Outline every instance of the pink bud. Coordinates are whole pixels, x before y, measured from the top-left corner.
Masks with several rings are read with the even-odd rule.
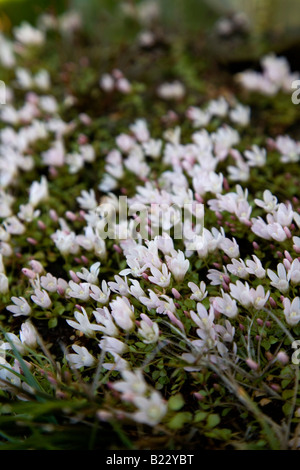
[[[193,394],[196,399],[200,401],[203,401],[205,397],[200,393],[196,392],[193,393]]]
[[[289,358],[287,354],[283,351],[279,351],[279,353],[278,353],[276,358],[282,365],[286,365],[289,361]]]
[[[199,203],[203,203],[204,201],[202,197],[198,194],[196,192],[195,197],[195,198]]]
[[[58,216],[55,210],[53,209],[52,208],[49,212],[49,215],[51,219],[55,222],[59,221],[58,220]]]
[[[293,259],[287,250],[285,250],[284,253],[286,259],[291,263],[293,262]]]
[[[40,274],[44,271],[44,269],[41,263],[35,260],[31,260],[29,263],[34,272]]]
[[[69,273],[72,279],[75,283],[79,283],[81,282],[80,280],[74,271],[70,270]]]
[[[43,221],[39,220],[38,220],[37,224],[38,222],[38,227],[42,230],[46,230],[46,226]]]
[[[276,308],[277,305],[275,300],[271,297],[269,297],[269,301],[270,305],[272,308]]]
[[[267,352],[265,354],[268,360],[268,361],[272,361],[274,357],[269,351],[265,351]]]
[[[258,243],[254,241],[252,244],[254,249],[255,250],[259,250],[260,248],[258,244],[256,244]]]
[[[263,326],[264,322],[262,319],[259,318],[256,320],[258,325],[261,326]]]
[[[270,388],[277,392],[280,392],[281,391],[281,387],[277,384],[270,384]]]
[[[86,135],[82,134],[81,133],[78,137],[78,143],[79,145],[83,145],[87,143],[88,141],[88,139]]]
[[[228,291],[229,291],[229,287],[228,284],[226,284],[223,280],[222,285],[222,287],[225,292]]]
[[[283,263],[287,271],[290,269],[291,264],[288,259],[285,258],[283,261]]]
[[[52,166],[48,168],[50,169],[48,170],[51,177],[56,178],[58,176],[58,172],[56,168]]]
[[[32,270],[27,268],[23,268],[22,270],[23,274],[29,278],[30,279],[34,279],[36,277],[36,273]]]
[[[176,325],[181,329],[184,331],[184,326],[180,320],[175,317],[175,315],[170,311],[168,311],[166,312],[168,316],[172,323]]]
[[[86,256],[82,255],[81,257],[82,261],[86,264],[90,263],[89,262],[88,258]]]
[[[76,221],[77,217],[77,215],[70,211],[66,211],[65,215],[67,219],[71,220],[72,221]]]
[[[36,245],[38,244],[37,240],[33,239],[35,238],[28,237],[26,240],[32,245]]]
[[[181,296],[177,289],[173,288],[172,289],[172,293],[175,299],[180,299],[181,297]]]
[[[225,191],[229,191],[230,190],[230,186],[229,186],[227,178],[224,177],[223,182],[223,186],[225,190]]]
[[[148,276],[144,271],[142,274],[142,277],[146,280],[148,280]]]
[[[283,229],[287,236],[287,238],[290,238],[288,239],[292,238],[292,235],[288,227],[286,225]]]
[[[114,244],[113,246],[114,250],[120,254],[122,253],[122,250],[118,245]]]
[[[260,367],[259,366],[255,361],[250,358],[246,359],[246,361],[247,365],[251,368],[249,369],[256,370]]]

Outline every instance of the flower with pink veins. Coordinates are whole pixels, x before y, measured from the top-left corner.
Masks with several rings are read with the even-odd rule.
[[[134,322],[135,318],[133,308],[128,299],[124,297],[118,297],[110,302],[111,312],[113,318],[118,326],[120,326],[123,330],[128,331],[132,330],[134,327]]]
[[[13,313],[13,316],[18,316],[22,315],[27,316],[31,313],[31,308],[28,303],[24,297],[13,297],[15,296],[11,297],[11,301],[16,305],[10,305],[6,307],[7,310]]]
[[[196,284],[192,282],[189,282],[188,285],[192,292],[192,294],[190,297],[191,300],[195,300],[199,302],[203,300],[206,296],[207,298],[208,293],[206,289],[206,285],[204,281],[201,281],[199,286]]]
[[[286,320],[289,325],[293,326],[297,325],[300,320],[300,299],[299,297],[295,297],[291,303],[290,299],[286,298],[283,301],[284,309],[284,313]]]
[[[250,289],[250,293],[252,304],[254,308],[259,310],[263,308],[269,297],[270,293],[269,290],[266,294],[262,285],[259,285],[256,289],[252,288]]]
[[[101,284],[101,290],[97,285],[91,284],[90,288],[91,292],[90,293],[90,297],[100,304],[105,304],[108,302],[110,295],[110,289],[109,289],[105,280],[103,280]]]
[[[107,307],[103,307],[105,308],[97,308],[93,313],[96,319],[97,323],[101,325],[99,328],[99,331],[102,331],[105,335],[110,336],[114,336],[112,337],[118,336],[119,332],[113,321],[113,318]]]
[[[34,295],[31,296],[32,301],[37,305],[43,308],[49,308],[52,304],[51,300],[46,290],[41,290],[37,288],[34,291]]]
[[[230,283],[229,288],[230,286],[230,295],[235,299],[242,305],[247,308],[247,307],[251,306],[252,302],[252,299],[250,291],[250,287],[248,283],[243,284],[241,281],[237,281],[236,284]]]
[[[271,285],[277,289],[282,293],[286,293],[289,289],[289,283],[286,270],[283,264],[279,263],[277,266],[277,276],[272,270],[268,269],[267,271],[267,275],[271,280]]]
[[[166,256],[167,265],[169,270],[170,270],[176,281],[176,282],[180,282],[184,280],[185,275],[189,268],[190,264],[189,260],[186,259],[183,252],[182,251],[178,251],[178,252],[175,251],[171,253],[171,256]]]
[[[221,289],[222,295],[222,297],[216,297],[213,301],[213,306],[218,312],[223,314],[227,316],[229,318],[234,318],[238,313],[238,309],[236,303],[236,302],[230,295],[226,293]]]
[[[300,262],[298,258],[294,259],[288,271],[288,280],[292,283],[290,284],[296,285],[300,284]]]
[[[74,316],[77,321],[71,320],[66,320],[66,321],[71,327],[80,331],[85,335],[85,336],[94,338],[97,331],[102,331],[102,327],[98,325],[90,323],[86,310],[82,307],[81,308],[82,313],[76,310],[74,313]]]
[[[170,283],[171,277],[171,273],[169,272],[166,264],[163,264],[162,267],[161,271],[155,267],[151,265],[150,269],[152,276],[149,276],[149,281],[161,287],[168,287]]]
[[[251,274],[255,275],[257,278],[261,279],[265,278],[266,272],[262,265],[261,261],[259,259],[256,255],[252,255],[253,261],[251,260],[246,260],[246,264],[248,273]]]

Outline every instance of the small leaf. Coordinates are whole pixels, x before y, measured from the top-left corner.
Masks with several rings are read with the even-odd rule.
[[[207,419],[207,426],[208,428],[212,428],[216,426],[220,423],[220,418],[218,414],[210,414]]]
[[[168,427],[173,430],[180,429],[184,426],[184,424],[191,421],[192,417],[191,413],[187,412],[181,412],[179,413],[178,413],[172,418],[168,424]]]
[[[58,322],[57,317],[52,317],[54,318],[49,319],[48,323],[48,327],[51,328],[55,328],[57,326]]]
[[[185,403],[181,394],[176,394],[178,395],[175,395],[168,400],[168,406],[170,410],[177,411],[181,409],[184,405],[184,403]]]

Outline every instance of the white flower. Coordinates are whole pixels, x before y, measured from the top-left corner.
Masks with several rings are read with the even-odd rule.
[[[34,291],[34,295],[31,296],[32,301],[37,305],[43,308],[49,308],[52,304],[51,300],[46,290],[41,290],[37,288]]]
[[[76,310],[74,313],[74,317],[78,321],[76,322],[72,320],[66,320],[67,322],[71,327],[83,332],[87,337],[94,337],[96,331],[101,331],[102,329],[99,325],[91,324],[87,315],[86,310],[82,307],[81,306],[82,313]]]
[[[23,345],[27,346],[32,349],[35,349],[37,346],[37,332],[35,328],[30,321],[27,321],[21,325],[20,335],[20,339],[23,344]]]
[[[264,289],[262,285],[259,285],[256,289],[252,288],[250,290],[251,301],[254,308],[259,310],[264,307],[264,306],[268,299],[270,294],[270,292],[265,293]]]
[[[276,195],[275,197],[269,190],[265,190],[263,194],[263,200],[255,199],[254,200],[255,204],[260,207],[264,209],[267,212],[272,212],[278,207]]]
[[[194,283],[189,281],[188,286],[191,290],[194,293],[189,297],[193,300],[195,300],[199,302],[203,300],[208,294],[208,293],[206,290],[206,285],[204,281],[201,281],[200,283],[200,287]]]
[[[293,285],[297,285],[300,284],[300,262],[297,258],[293,260],[293,261],[288,272],[288,279]]]
[[[86,282],[77,284],[77,283],[71,280],[70,282],[69,280],[69,289],[67,290],[67,294],[71,297],[77,298],[82,300],[84,301],[88,301],[90,296],[90,283]]]
[[[128,370],[122,371],[121,375],[123,380],[113,383],[112,388],[122,393],[122,398],[125,400],[131,400],[137,396],[142,396],[146,393],[147,389],[147,385],[145,381],[141,370],[138,369],[132,372]]]
[[[3,273],[0,273],[0,293],[2,294],[6,294],[9,290],[9,284],[7,276]]]
[[[167,411],[167,405],[161,396],[158,391],[153,391],[149,398],[137,396],[133,399],[133,403],[138,407],[139,411],[135,412],[132,416],[135,421],[153,426],[157,425],[162,419],[165,415]]]
[[[111,336],[118,336],[119,332],[113,321],[113,318],[107,307],[103,307],[105,308],[97,308],[93,313],[96,319],[97,323],[103,325],[99,327],[102,332],[106,335]]]
[[[118,339],[113,337],[107,336],[103,336],[103,337],[99,343],[99,346],[103,351],[108,352],[114,355],[115,354],[119,355],[124,353],[128,350],[128,346],[124,343]]]
[[[267,274],[270,279],[272,280],[271,285],[276,288],[282,293],[286,293],[289,289],[289,282],[287,277],[287,273],[283,264],[281,263],[280,262],[277,266],[277,276],[272,270],[268,269]]]
[[[237,281],[236,284],[230,283],[229,288],[230,286],[230,295],[235,299],[242,305],[247,308],[248,307],[252,304],[252,296],[250,292],[250,287],[248,283],[243,284],[241,281]]]
[[[118,326],[119,326],[126,331],[128,331],[134,328],[134,318],[135,320],[133,308],[129,301],[126,297],[118,297],[110,303],[111,313],[114,319]]]
[[[79,246],[77,242],[76,234],[73,232],[68,232],[64,230],[57,230],[51,237],[59,251],[64,255],[69,255],[67,254],[72,253],[74,254],[78,252]]]
[[[95,197],[95,193],[93,189],[90,189],[90,191],[82,190],[81,192],[81,196],[77,197],[76,199],[82,209],[87,210],[92,210],[96,208],[98,204]]]
[[[234,318],[238,314],[238,310],[235,299],[234,301],[229,294],[225,293],[221,289],[222,293],[222,297],[216,297],[213,302],[213,307],[219,312],[225,315],[230,318]]]
[[[256,145],[253,145],[251,150],[247,150],[243,153],[248,161],[248,165],[251,167],[263,167],[266,163],[266,149],[262,148],[260,148]]]
[[[68,354],[66,355],[66,359],[77,369],[81,368],[82,367],[90,367],[94,365],[96,361],[95,359],[89,352],[85,347],[81,347],[77,345],[73,345],[72,348],[75,352],[75,354]]]
[[[167,100],[178,100],[182,99],[185,94],[185,89],[184,85],[180,82],[179,81],[175,81],[173,82],[167,83],[167,82],[160,85],[157,89],[157,93],[160,98]]]
[[[14,34],[17,40],[23,44],[26,45],[32,45],[39,46],[43,44],[45,40],[45,37],[43,32],[35,28],[28,23],[24,21],[23,21],[20,26],[14,28]]]
[[[235,108],[229,111],[229,116],[232,122],[233,122],[241,126],[246,126],[249,124],[251,111],[249,107],[248,106],[244,106],[240,104],[237,104]]]
[[[300,299],[299,297],[295,297],[291,303],[290,299],[286,298],[283,301],[284,309],[284,313],[286,320],[289,325],[293,326],[297,325],[300,320]]]
[[[169,273],[166,264],[162,264],[162,271],[153,266],[150,266],[150,268],[152,276],[149,276],[149,281],[162,287],[166,287],[169,286],[171,277],[171,273]]]
[[[213,116],[225,117],[227,115],[228,109],[228,104],[225,98],[224,97],[220,97],[220,98],[213,100],[210,101],[207,110],[210,115]]]
[[[57,278],[52,275],[51,273],[47,273],[46,276],[41,276],[40,280],[41,286],[44,289],[50,292],[56,292],[57,288]]]
[[[189,268],[190,264],[189,260],[186,259],[183,252],[181,251],[177,251],[179,252],[174,251],[171,255],[172,256],[166,256],[167,265],[169,270],[170,270],[176,281],[176,282],[180,282],[183,281],[185,275]]]
[[[247,268],[246,268],[249,274],[254,274],[257,278],[262,279],[265,277],[266,272],[264,268],[262,266],[261,262],[256,255],[252,255],[253,261],[251,260],[246,260],[246,264]]]
[[[103,280],[101,284],[101,289],[97,286],[92,284],[90,287],[91,291],[89,296],[97,302],[102,304],[106,304],[108,302],[110,295],[110,289],[109,289],[105,280]]]
[[[34,181],[30,187],[29,199],[29,203],[34,207],[36,207],[40,202],[45,200],[48,199],[49,194],[48,193],[48,184],[47,180],[45,176],[42,176],[40,183],[36,181]]]
[[[34,208],[31,204],[27,203],[29,204],[21,204],[19,207],[19,209],[18,218],[24,221],[29,223],[40,215],[40,211],[38,210],[34,210]]]
[[[13,297],[15,296],[11,297],[11,301],[16,305],[10,305],[6,307],[6,309],[14,314],[13,316],[19,316],[23,315],[26,316],[30,314],[31,312],[31,308],[28,303],[24,297]]]
[[[150,344],[155,343],[158,341],[159,337],[159,328],[157,323],[153,322],[152,321],[146,314],[141,314],[142,319],[140,323],[140,327],[137,333],[141,335],[143,339],[142,339],[145,344]]]
[[[81,268],[81,272],[76,273],[79,278],[84,280],[88,283],[93,284],[97,284],[98,282],[98,277],[101,263],[100,262],[96,262],[91,266],[89,270],[85,268]]]
[[[243,279],[247,279],[249,276],[249,274],[245,264],[243,260],[240,258],[239,260],[233,259],[232,260],[232,264],[227,264],[227,268],[230,273],[238,277]]]

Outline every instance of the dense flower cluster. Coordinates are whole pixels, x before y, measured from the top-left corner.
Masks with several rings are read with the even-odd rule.
[[[73,340],[66,348],[65,360],[75,369],[87,368],[94,370],[100,365],[105,370],[118,372],[122,379],[113,381],[111,386],[121,399],[136,409],[127,415],[139,422],[155,425],[168,413],[163,393],[146,383],[142,370],[144,362],[132,358],[136,343],[142,343],[148,353],[171,344],[176,337],[177,349],[175,355],[188,372],[200,371],[206,361],[225,371],[230,361],[252,370],[259,368],[249,346],[246,354],[240,338],[244,336],[245,319],[268,327],[270,309],[289,332],[300,323],[300,232],[299,200],[295,197],[287,201],[270,191],[268,184],[253,193],[251,179],[276,161],[281,167],[300,162],[300,143],[285,135],[266,141],[265,146],[243,144],[247,128],[251,123],[251,109],[242,103],[221,97],[210,100],[204,107],[192,106],[185,111],[190,134],[185,136],[179,124],[153,137],[150,125],[143,117],[137,118],[126,131],[115,136],[115,144],[104,156],[97,154],[94,143],[81,136],[76,146],[72,145],[72,132],[89,128],[93,122],[88,115],[79,115],[77,120],[69,122],[63,119],[63,110],[72,104],[68,95],[63,106],[51,92],[51,77],[44,68],[34,73],[19,65],[13,42],[1,36],[0,60],[3,66],[13,70],[14,78],[7,89],[7,104],[1,108],[0,164],[0,292],[6,299],[6,315],[24,318],[19,334],[8,333],[9,342],[1,344],[5,351],[14,347],[23,355],[39,346],[39,336],[34,325],[36,319],[57,319],[60,315]],[[269,56],[263,59],[264,76],[249,71],[239,76],[240,82],[249,89],[258,89],[269,95],[289,86],[291,77],[285,60]],[[57,189],[56,182],[65,175],[81,175],[88,165],[97,165],[100,158],[104,159],[104,170],[96,186],[85,186],[64,208],[63,214],[56,205]],[[100,77],[100,87],[104,93],[132,94],[131,84],[121,71],[114,70]],[[41,47],[46,39],[46,31],[23,25],[15,30],[15,41],[24,48]],[[49,250],[65,261],[68,268],[63,274],[40,256],[39,241],[33,236],[36,229],[42,233]],[[26,248],[19,249],[19,240],[25,240],[31,257],[21,268],[22,290],[15,286],[10,271],[14,259],[23,258]],[[186,92],[179,82],[160,85],[157,93],[164,99],[181,98]],[[124,221],[119,215],[119,195],[128,193],[124,183],[124,175],[135,183],[135,191],[128,196],[128,216]],[[20,371],[19,363],[1,359],[0,377],[13,383],[22,383],[10,370]],[[109,272],[109,260],[116,255],[120,265]],[[21,195],[15,191],[23,178],[28,185]],[[24,102],[14,101],[15,89],[23,92]],[[36,154],[32,149],[42,141],[44,149]],[[110,237],[102,234],[109,219]],[[182,237],[173,236],[179,225]],[[141,237],[142,227],[149,237]],[[202,211],[200,219],[196,218],[199,207]],[[143,211],[148,215],[144,220],[140,215]],[[209,131],[216,122],[222,123]],[[190,208],[182,218],[185,207]]]

